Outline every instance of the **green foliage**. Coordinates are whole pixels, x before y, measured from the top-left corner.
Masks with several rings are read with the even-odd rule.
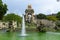
[[[34,23],[26,23],[26,27],[27,25],[30,29],[31,26],[31,28],[35,28],[36,26],[36,24]]]
[[[57,20],[56,16],[47,16],[47,18],[48,20],[57,21]]]
[[[46,15],[45,15],[41,13],[37,15],[37,19],[46,19]]]
[[[4,16],[3,20],[5,21],[9,21],[13,20],[21,23],[22,19],[20,16],[16,15],[13,13],[9,14],[6,14],[8,15]]]
[[[5,15],[8,9],[7,10],[7,5],[5,4],[3,4],[2,0],[0,0],[0,20],[2,20],[4,15]]]
[[[56,17],[57,17],[59,21],[60,19],[60,12],[58,12]]]
[[[57,21],[56,24],[56,26],[60,27],[60,21]]]
[[[58,32],[60,32],[60,21],[56,21],[56,25],[55,30]]]
[[[40,22],[37,26],[37,30],[40,32],[46,32],[46,27],[40,20]]]

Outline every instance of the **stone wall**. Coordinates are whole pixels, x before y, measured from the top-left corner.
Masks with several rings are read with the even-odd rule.
[[[42,22],[42,24],[43,24],[47,26],[55,27],[55,25],[56,27],[55,22],[44,19],[39,19],[41,20],[37,20],[37,25],[41,24],[39,23]]]
[[[9,22],[4,22],[0,21],[0,29],[4,28],[8,28],[9,24]],[[12,24],[14,28],[17,28],[17,22],[15,21],[14,20]]]

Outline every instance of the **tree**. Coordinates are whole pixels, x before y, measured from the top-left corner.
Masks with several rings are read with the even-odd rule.
[[[46,19],[46,15],[45,15],[41,13],[37,15],[37,19]]]
[[[47,16],[47,18],[48,20],[57,21],[57,20],[56,16]]]
[[[57,17],[59,21],[60,19],[60,12],[58,12],[56,17]]]
[[[15,13],[9,13],[11,14],[6,14],[8,15],[4,16],[3,20],[6,21],[16,21],[21,23],[22,19],[20,16],[13,14]]]
[[[7,10],[7,5],[5,4],[3,4],[2,0],[0,0],[0,20],[2,20],[4,15],[5,15],[8,9]]]

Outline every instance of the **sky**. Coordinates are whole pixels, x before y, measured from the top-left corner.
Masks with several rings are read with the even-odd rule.
[[[60,12],[60,2],[57,2],[57,0],[2,0],[4,4],[5,3],[6,3],[8,8],[7,14],[8,13],[14,13],[18,15],[20,15],[25,14],[25,10],[29,4],[31,4],[33,9],[34,9],[34,14],[37,14],[42,13],[47,15],[50,14],[54,13],[54,14],[58,12],[59,10]]]

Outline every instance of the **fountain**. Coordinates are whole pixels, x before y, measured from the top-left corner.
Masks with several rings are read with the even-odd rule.
[[[25,24],[24,15],[23,16],[22,25],[21,36],[27,36],[25,28]]]

